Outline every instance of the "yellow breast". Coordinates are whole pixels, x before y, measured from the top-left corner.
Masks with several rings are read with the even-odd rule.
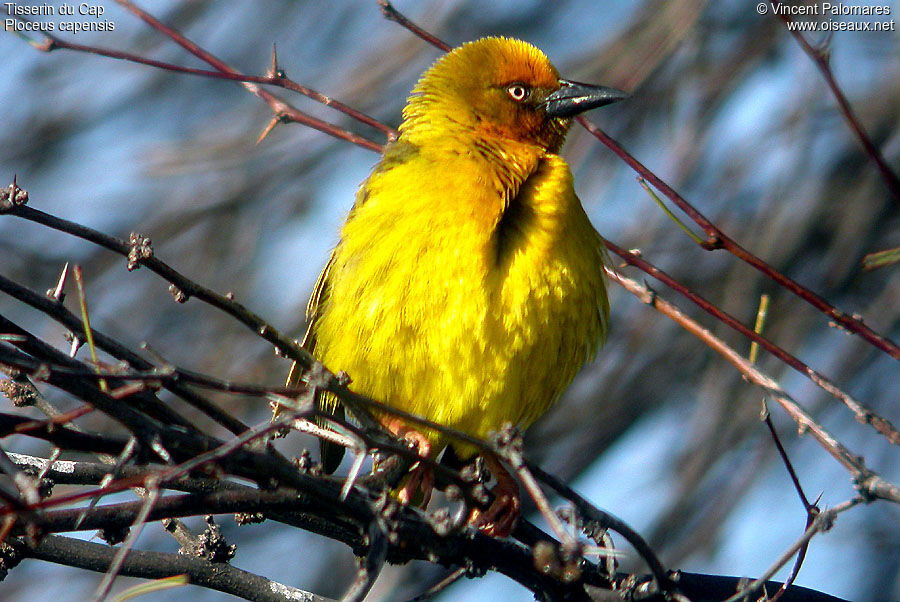
[[[315,355],[330,368],[349,372],[353,389],[391,405],[482,438],[508,421],[525,428],[553,404],[586,360],[591,357],[606,334],[608,308],[602,268],[603,244],[576,198],[568,165],[555,154],[524,152],[515,158],[521,178],[497,172],[482,154],[429,154],[416,147],[402,144],[389,153],[361,189],[360,196],[345,225],[329,271],[328,288],[320,302],[315,328]],[[437,435],[429,433],[437,452],[449,442]]]

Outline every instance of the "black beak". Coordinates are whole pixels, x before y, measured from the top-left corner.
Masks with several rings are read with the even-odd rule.
[[[547,115],[551,117],[567,118],[591,109],[614,103],[629,97],[629,94],[614,88],[588,84],[565,80],[560,80],[561,88],[549,95],[545,103]]]

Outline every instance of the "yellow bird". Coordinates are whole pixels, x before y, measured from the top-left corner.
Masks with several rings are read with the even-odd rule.
[[[575,195],[570,167],[558,154],[574,115],[627,97],[618,90],[564,80],[539,48],[515,39],[491,37],[464,44],[439,59],[419,80],[405,106],[399,138],[386,147],[382,158],[360,188],[336,246],[307,307],[308,331],[303,345],[329,369],[346,371],[352,378],[351,390],[482,439],[508,422],[524,429],[547,411],[606,338],[609,311],[603,272],[604,246]],[[470,521],[489,534],[502,537],[510,532],[519,513],[518,486],[494,455],[486,454],[486,463],[497,482],[491,507]],[[390,431],[415,443],[420,456],[434,458],[449,444],[460,458],[472,457],[476,450],[431,430],[424,431],[386,414],[378,418]],[[398,497],[408,503],[421,487],[427,500],[432,481],[427,470],[409,480]],[[343,454],[323,445],[323,464],[332,473]],[[343,414],[333,396],[320,400],[327,412]],[[302,376],[295,364],[287,382],[296,386]]]

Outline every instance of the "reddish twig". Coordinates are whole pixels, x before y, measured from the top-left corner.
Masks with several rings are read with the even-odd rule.
[[[429,43],[437,48],[446,52],[451,50],[451,46],[417,25],[396,10],[392,5],[389,0],[378,0],[378,3],[385,18],[398,24],[405,28],[418,37]]]
[[[66,425],[78,418],[94,411],[96,409],[91,406],[86,404],[64,413],[42,420],[33,420],[19,424],[13,428],[13,432],[20,434],[26,434],[32,431],[39,430],[49,429],[55,426]]]
[[[758,257],[745,249],[723,232],[661,179],[638,161],[619,144],[599,128],[580,115],[576,119],[580,124],[681,209],[704,230],[708,237],[702,246],[706,250],[724,249],[761,272],[767,277],[815,307],[847,330],[858,335],[877,348],[900,360],[900,347],[896,343],[874,331],[860,320],[844,313],[807,288],[781,273]]]
[[[266,101],[277,117],[285,116],[335,137],[345,139],[364,148],[380,152],[382,146],[330,124],[324,124],[328,127],[322,128],[323,122],[298,111],[276,96],[250,82],[245,82],[244,86],[250,91]],[[116,2],[131,12],[150,26],[168,37],[192,54],[221,72],[236,75],[242,75],[241,73],[196,44],[174,29],[167,26],[128,0],[116,0]],[[320,101],[327,99],[330,107],[351,110],[355,118],[364,117],[364,122],[375,127],[383,127],[375,120],[330,99],[316,92],[310,97]],[[305,94],[314,92],[310,89],[297,85],[296,91]]]
[[[852,109],[846,97],[837,82],[830,65],[830,53],[820,48],[815,48],[808,42],[799,29],[788,26],[788,30],[819,70],[832,93],[848,126],[853,132],[867,154],[877,167],[888,189],[896,202],[900,206],[900,178],[888,165],[879,149],[872,141]],[[774,11],[787,26],[793,21],[791,16],[782,11]]]
[[[304,412],[291,412],[281,419],[250,429],[241,435],[228,440],[212,450],[195,456],[179,464],[161,468],[150,477],[131,477],[113,481],[93,489],[47,499],[31,505],[29,509],[41,509],[59,506],[82,500],[111,494],[138,487],[146,487],[145,482],[150,478],[161,487],[170,481],[177,479],[206,464],[220,459],[271,432],[288,426],[290,422],[302,416]],[[0,507],[0,516],[13,513],[14,509],[7,507]],[[313,411],[310,405],[309,411]]]
[[[347,115],[382,132],[392,139],[397,135],[395,130],[371,117],[315,90],[293,81],[277,71],[266,76],[254,76],[243,74],[201,49],[176,31],[166,26],[129,2],[118,2],[140,17],[152,27],[160,31],[200,58],[214,66],[218,70],[212,71],[187,67],[143,57],[129,52],[69,42],[48,33],[43,33],[45,42],[31,44],[38,50],[45,52],[63,49],[137,63],[168,71],[204,77],[241,82],[253,93],[268,103],[278,121],[293,121],[375,152],[382,151],[382,145],[326,121],[319,119],[297,109],[276,96],[260,88],[256,84],[271,85],[297,92]],[[16,16],[19,20],[30,22],[27,18]]]
[[[851,452],[821,425],[816,422],[805,410],[772,379],[763,373],[747,359],[701,325],[683,313],[672,304],[659,298],[657,294],[648,288],[607,268],[608,275],[627,290],[671,319],[688,332],[699,338],[708,346],[721,355],[741,372],[748,381],[759,386],[784,409],[787,414],[798,424],[801,432],[809,432],[824,449],[851,473],[857,488],[867,499],[883,499],[900,504],[900,487],[886,480],[867,467],[862,457]]]
[[[699,307],[744,336],[757,343],[785,363],[807,377],[818,386],[840,401],[852,411],[859,422],[871,425],[894,445],[900,445],[900,432],[886,419],[876,414],[857,400],[841,390],[828,378],[811,368],[799,359],[745,325],[731,315],[692,291],[669,275],[632,252],[625,250],[606,239],[606,247],[630,264],[640,269],[689,299]]]

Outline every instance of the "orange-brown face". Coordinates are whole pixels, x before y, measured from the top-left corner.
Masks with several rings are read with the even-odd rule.
[[[403,131],[441,127],[468,131],[481,137],[508,139],[536,145],[551,151],[557,150],[562,143],[569,124],[569,119],[547,116],[546,107],[547,96],[561,88],[559,74],[544,54],[532,45],[516,40],[504,38],[485,38],[461,46],[441,59],[425,73],[414,90],[404,114]]]
[[[559,89],[559,74],[546,57],[534,48],[518,42],[504,48],[505,52],[488,53],[488,59],[482,62],[474,75],[473,86],[467,92],[477,122],[476,129],[489,136],[496,136],[534,144],[553,150],[560,146],[568,124],[564,121],[548,117],[543,104],[551,93]]]

